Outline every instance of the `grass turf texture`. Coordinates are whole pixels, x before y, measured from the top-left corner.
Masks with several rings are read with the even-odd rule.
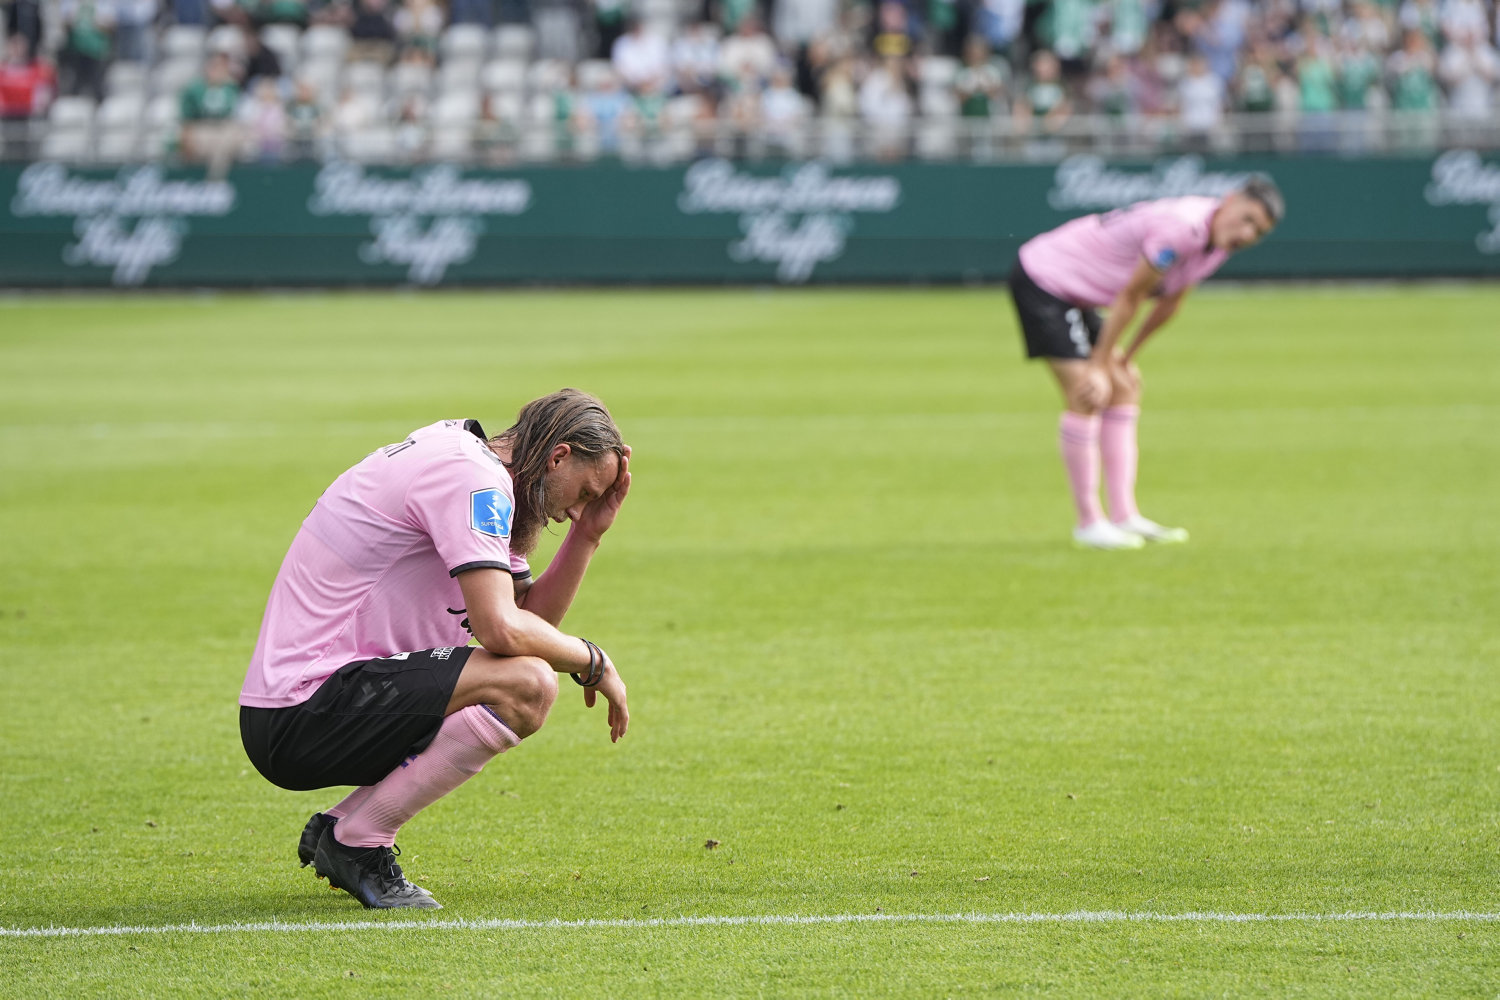
[[[1025,364],[1003,293],[890,291],[19,299],[0,303],[0,836],[0,927],[836,914],[1500,911],[1496,861],[1498,556],[1500,289],[1343,287],[1202,292],[1148,354],[1142,492],[1146,513],[1193,529],[1191,546],[1112,554],[1073,551],[1047,375]],[[617,747],[568,683],[546,729],[403,830],[404,864],[448,908],[434,915],[371,914],[295,866],[301,823],[338,793],[285,793],[256,776],[239,749],[235,701],[270,582],[301,517],[331,478],[371,450],[439,417],[476,416],[498,432],[523,401],[567,383],[602,394],[636,449],[636,485],[566,624],[610,650],[631,686],[632,733]],[[854,924],[183,933],[82,938],[0,938],[6,992],[35,996],[641,994],[1494,995],[1500,923],[1471,921],[1369,923]]]

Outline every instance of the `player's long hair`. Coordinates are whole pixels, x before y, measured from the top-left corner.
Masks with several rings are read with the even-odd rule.
[[[517,505],[511,546],[523,553],[529,552],[546,521],[547,498],[545,476],[548,459],[557,444],[568,444],[576,454],[594,462],[611,450],[623,459],[625,446],[620,432],[602,401],[576,388],[566,388],[527,403],[520,411],[515,424],[494,439],[509,444],[510,460],[505,464],[514,482]]]

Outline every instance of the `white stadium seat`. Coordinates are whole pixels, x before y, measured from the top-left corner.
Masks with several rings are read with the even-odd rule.
[[[44,136],[41,148],[41,157],[46,160],[60,160],[76,162],[89,160],[90,138],[88,131],[71,129],[52,129]]]
[[[535,48],[536,37],[535,32],[529,25],[505,24],[496,28],[493,37],[494,53],[497,58],[525,60],[529,60]]]
[[[237,60],[241,60],[245,57],[247,50],[247,42],[241,29],[237,26],[230,24],[223,24],[213,29],[208,36],[207,48],[210,53],[227,53]]]
[[[140,94],[145,92],[148,76],[147,67],[139,63],[118,61],[111,64],[106,72],[105,83],[105,92],[110,95],[123,94]]]
[[[472,130],[467,127],[447,128],[449,127],[435,129],[432,135],[431,154],[434,159],[443,160],[467,160],[472,153]]]
[[[175,97],[192,81],[202,75],[202,66],[199,60],[176,59],[158,65],[152,72],[151,83],[151,92],[156,95],[169,94]]]
[[[260,36],[263,45],[275,53],[280,61],[284,73],[289,74],[293,72],[298,62],[301,32],[296,26],[287,24],[270,24],[261,29]]]
[[[947,88],[953,85],[958,69],[958,61],[950,57],[938,56],[927,56],[920,59],[918,65],[918,80],[925,87]]]
[[[176,94],[163,94],[153,98],[147,106],[146,113],[146,120],[150,128],[157,129],[167,129],[175,126],[180,116],[180,101]]]
[[[615,72],[611,63],[603,60],[589,60],[579,64],[577,78],[579,86],[582,90],[589,91],[600,90],[607,83],[615,78]]]
[[[308,28],[301,36],[302,55],[305,60],[319,61],[331,59],[341,61],[349,46],[349,37],[343,28],[331,25],[315,25]]]
[[[440,91],[472,91],[478,89],[481,64],[477,62],[465,61],[449,61],[440,65],[438,72],[438,86]]]
[[[433,74],[430,66],[417,62],[400,62],[393,67],[387,77],[392,93],[403,96],[425,94],[431,89]]]
[[[481,84],[486,91],[494,93],[522,93],[526,87],[527,67],[524,62],[513,60],[496,60],[484,65],[481,76]]]
[[[168,60],[182,58],[197,60],[202,58],[205,46],[206,32],[203,27],[194,25],[172,25],[165,29],[161,37],[161,54],[163,59]]]
[[[450,27],[443,32],[439,42],[439,48],[443,60],[481,61],[484,57],[489,43],[488,33],[484,27],[474,24],[458,24]]]
[[[451,91],[442,94],[431,107],[430,118],[435,126],[449,128],[470,123],[479,115],[479,100],[477,94],[471,91]]]
[[[145,109],[146,102],[143,93],[113,94],[99,106],[95,119],[97,125],[100,129],[131,130],[138,128]]]
[[[543,59],[530,64],[527,71],[527,89],[536,93],[550,92],[566,88],[568,84],[568,66],[556,60]]]
[[[137,128],[108,130],[100,132],[96,142],[98,160],[105,163],[126,163],[138,160],[141,156],[141,132]]]
[[[51,128],[55,130],[87,130],[94,119],[95,105],[91,97],[58,97],[51,106],[48,117]]]
[[[342,86],[378,98],[384,95],[385,89],[386,71],[384,67],[375,63],[361,61],[348,64],[343,68],[342,79]]]

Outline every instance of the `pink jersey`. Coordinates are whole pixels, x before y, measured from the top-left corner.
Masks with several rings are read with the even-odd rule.
[[[414,431],[404,441],[379,449],[339,477],[321,496],[294,539],[274,582],[240,699],[240,705],[265,708],[287,707],[306,701],[329,676],[348,662],[437,647],[466,645],[470,637],[462,627],[464,600],[455,576],[466,569],[493,567],[523,578],[531,573],[525,559],[509,550],[515,491],[508,471],[486,445],[477,421],[447,420]]]
[[[1228,252],[1209,248],[1210,221],[1221,200],[1209,197],[1193,196],[1142,202],[1106,213],[1081,217],[1035,237],[1022,245],[1018,255],[1025,271],[1040,288],[1073,305],[1092,307],[1108,306],[1126,285],[1142,258],[1163,274],[1157,295],[1171,295],[1197,284],[1215,272],[1227,260]]]

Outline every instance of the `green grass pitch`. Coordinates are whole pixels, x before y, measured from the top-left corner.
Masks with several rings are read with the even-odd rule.
[[[1207,289],[1147,351],[1141,495],[1146,513],[1193,530],[1190,546],[1133,553],[1075,552],[1055,435],[1058,404],[1043,370],[1024,364],[1009,302],[1001,290],[556,293],[20,298],[0,302],[0,995],[157,997],[1101,995],[1494,996],[1499,988],[1500,598],[1500,289],[1492,286]],[[499,431],[527,398],[571,384],[604,396],[636,450],[635,488],[566,625],[609,649],[630,685],[633,729],[618,747],[568,684],[545,729],[403,830],[406,869],[447,907],[433,914],[369,914],[295,865],[294,841],[307,815],[339,793],[285,793],[255,775],[239,747],[235,701],[273,574],[301,518],[332,477],[373,449],[438,418],[474,416]],[[1271,914],[1286,920],[938,921],[944,916]],[[189,925],[219,930],[20,938],[15,929]],[[679,917],[788,918],[874,916],[870,921],[685,923]],[[1347,913],[1427,913],[1442,919],[1332,920]]]

